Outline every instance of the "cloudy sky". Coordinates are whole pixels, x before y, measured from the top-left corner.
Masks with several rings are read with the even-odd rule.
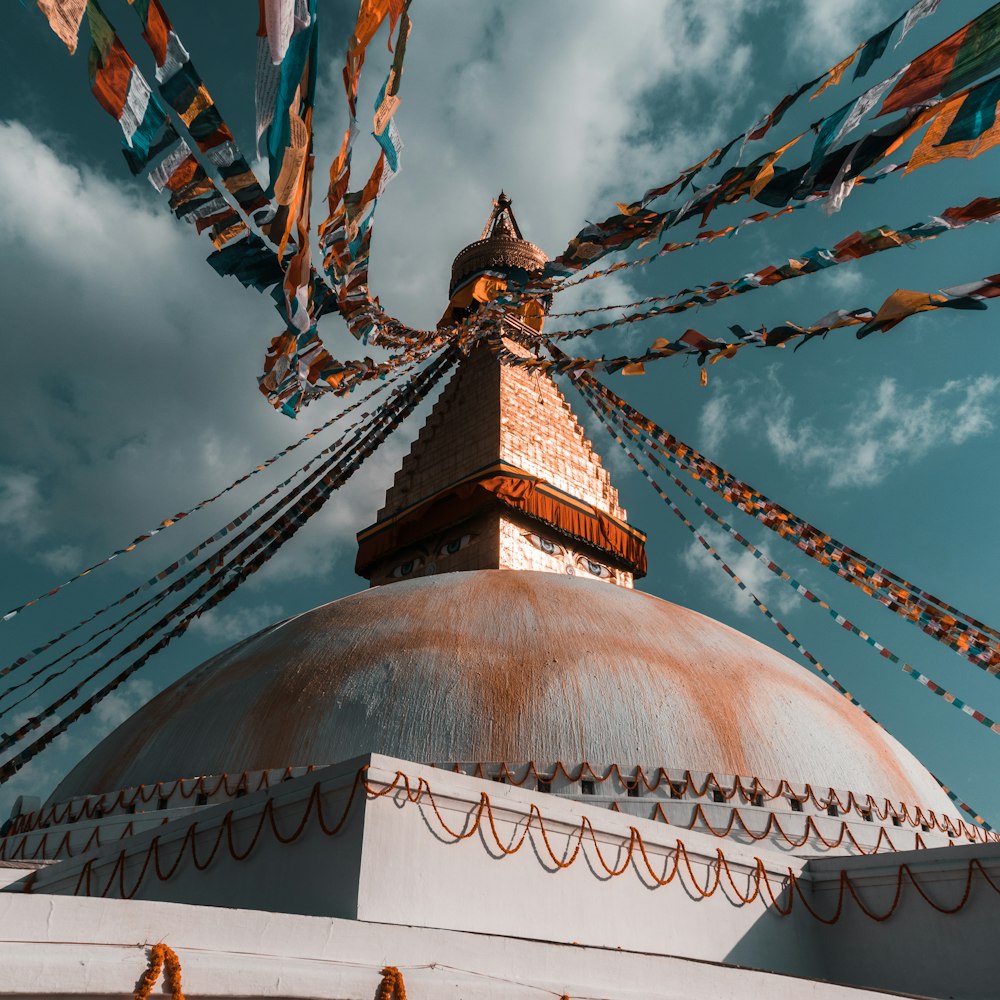
[[[294,423],[270,410],[254,383],[267,342],[280,331],[268,300],[218,276],[203,262],[210,246],[173,218],[148,184],[128,174],[118,150],[120,131],[88,92],[85,44],[71,59],[32,4],[9,10],[0,39],[0,211],[4,416],[0,424],[0,603],[4,609],[33,596],[223,486],[338,410],[336,400],[318,402]],[[398,123],[405,145],[402,174],[381,200],[371,269],[373,288],[390,311],[415,326],[433,325],[444,307],[451,259],[478,234],[499,188],[511,194],[524,234],[554,256],[587,219],[601,218],[737,134],[785,94],[829,67],[902,10],[905,0],[642,0],[634,3],[416,0]],[[998,623],[996,504],[1000,367],[995,308],[987,313],[936,312],[861,342],[843,331],[800,351],[747,351],[712,368],[709,387],[699,388],[696,366],[677,359],[657,363],[644,378],[612,378],[613,388],[683,439],[814,523],[976,617]],[[44,794],[78,757],[147,698],[209,655],[270,622],[356,591],[365,585],[353,574],[354,533],[369,523],[421,419],[419,413],[267,568],[0,791],[0,817],[15,794]],[[748,272],[881,223],[899,228],[995,191],[996,151],[972,162],[953,161],[860,190],[831,218],[814,208],[567,293],[559,307],[617,303]],[[998,738],[933,697],[735,552],[732,565],[830,670],[947,785],[999,823]],[[981,226],[692,313],[594,337],[587,349],[623,353],[693,325],[711,337],[733,324],[809,323],[834,308],[877,307],[897,286],[930,291],[997,272],[996,232]],[[632,521],[650,533],[647,591],[711,615],[786,651],[787,645],[711,562],[599,429],[584,418],[621,491]],[[282,463],[202,513],[0,628],[3,665],[137,584],[247,507],[294,467]],[[244,0],[171,0],[166,7],[229,123],[247,149],[252,145],[255,7]],[[739,525],[780,562],[911,663],[993,717],[1000,717],[1000,684],[749,523]],[[321,0],[323,66],[317,116],[317,177],[322,178],[345,125],[339,77],[352,4]],[[979,12],[984,3],[951,0],[870,71],[875,82]],[[847,83],[789,115],[773,146],[858,92]],[[145,70],[152,72],[126,4],[107,0],[105,8]],[[370,106],[389,59],[381,34],[368,55],[361,106]],[[358,353],[338,318],[327,319],[321,332],[335,356]],[[0,719],[4,731],[40,707],[55,685]],[[719,226],[750,212],[717,213]]]

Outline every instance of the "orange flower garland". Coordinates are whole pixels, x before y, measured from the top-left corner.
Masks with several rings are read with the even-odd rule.
[[[134,994],[134,1000],[148,1000],[152,990],[159,978],[161,971],[164,971],[165,978],[172,1000],[185,1000],[182,990],[180,961],[176,953],[167,945],[160,943],[151,947],[148,967],[141,977]],[[404,995],[400,1000],[406,1000]]]
[[[382,978],[376,994],[376,1000],[407,1000],[406,990],[402,974],[397,967],[387,966],[381,970]]]

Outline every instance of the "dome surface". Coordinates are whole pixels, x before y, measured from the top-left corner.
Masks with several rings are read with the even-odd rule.
[[[357,593],[268,628],[202,664],[149,702],[94,749],[58,786],[50,802],[182,777],[334,762],[372,751],[420,762],[477,761],[595,763],[686,769],[802,782],[875,795],[949,814],[955,810],[925,768],[897,741],[807,670],[766,646],[701,614],[642,593],[579,578],[544,573],[486,570],[416,579]]]

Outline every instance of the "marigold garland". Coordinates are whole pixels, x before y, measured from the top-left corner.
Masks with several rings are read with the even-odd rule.
[[[591,820],[583,815],[565,848],[557,851],[538,805],[531,802],[526,822],[508,843],[497,828],[493,804],[485,790],[458,830],[452,827],[443,815],[424,776],[414,780],[399,770],[390,781],[368,782],[369,765],[364,765],[356,774],[339,819],[330,826],[322,808],[322,781],[315,782],[298,823],[288,832],[277,824],[275,800],[269,797],[257,817],[256,829],[244,847],[237,847],[234,836],[234,810],[229,811],[215,831],[215,838],[206,856],[199,856],[197,820],[188,827],[170,864],[163,866],[159,833],[148,843],[143,861],[131,887],[126,887],[127,848],[120,851],[101,889],[94,885],[95,861],[103,866],[110,858],[88,859],[79,871],[73,895],[107,896],[117,889],[117,898],[132,899],[149,873],[161,881],[170,880],[187,857],[198,871],[206,870],[225,843],[230,858],[238,862],[250,857],[267,825],[278,842],[286,845],[301,836],[312,818],[327,837],[335,836],[346,824],[359,791],[370,800],[393,796],[398,803],[423,804],[431,811],[440,829],[455,843],[488,833],[501,855],[514,855],[529,843],[536,844],[531,831],[535,830],[553,868],[564,871],[585,855],[611,877],[621,876],[634,865],[646,885],[667,886],[676,879],[699,898],[710,898],[723,886],[723,875],[733,895],[723,892],[735,905],[747,905],[759,900],[782,917],[791,914],[796,898],[810,915],[826,925],[838,921],[848,895],[866,917],[881,922],[889,919],[900,905],[906,880],[929,906],[941,914],[955,914],[969,902],[976,872],[985,886],[1000,896],[1000,887],[977,857],[967,859],[964,890],[956,905],[942,905],[930,897],[906,862],[896,870],[895,896],[883,912],[873,911],[861,897],[845,869],[839,873],[837,903],[830,916],[818,912],[791,866],[784,874],[769,873],[763,860],[755,855],[746,875],[751,887],[746,894],[737,885],[728,859],[720,848],[713,858],[697,862],[706,868],[706,885],[702,885],[683,840],[677,839],[665,856],[654,865],[640,831],[632,825],[627,839],[616,852],[625,859],[620,865],[608,864]],[[779,887],[776,895],[772,876]]]
[[[162,970],[172,1000],[186,1000],[182,991],[181,966],[177,954],[168,946],[159,942],[151,947],[148,967],[140,979],[134,994],[134,1000],[148,1000],[152,990],[159,978]]]
[[[476,763],[472,776],[484,778],[502,777],[505,783],[522,786],[530,780],[552,780],[560,775],[573,784],[585,778],[601,783],[614,779],[623,785],[637,783],[648,792],[655,792],[664,784],[672,784],[682,797],[706,798],[721,795],[727,803],[737,796],[749,804],[756,795],[770,801],[782,797],[813,805],[817,812],[825,812],[830,805],[836,806],[838,814],[870,812],[882,822],[892,817],[911,826],[926,826],[950,836],[983,842],[998,841],[1000,837],[986,828],[902,802],[895,804],[888,799],[846,790],[842,796],[834,787],[824,792],[806,781],[798,793],[787,779],[776,779],[773,789],[762,778],[754,777],[748,782],[735,775],[730,783],[710,771],[698,782],[690,770],[658,768],[649,776],[642,767],[630,768],[613,763],[601,772],[587,762],[572,766],[558,760],[551,770],[540,770],[534,761],[510,764],[504,761],[495,772],[490,764]],[[105,816],[117,811],[129,811],[159,799],[172,800],[175,794],[185,801],[204,793],[210,800],[220,795],[232,799],[239,788],[257,792],[292,778],[296,767],[164,781],[52,805],[15,819],[5,839],[0,839],[0,858],[13,859],[14,853],[5,853],[5,846],[12,838],[48,826],[57,826]],[[464,774],[461,764],[453,763],[449,769]],[[311,764],[301,769],[310,774],[318,765]]]
[[[407,1000],[405,985],[402,974],[398,968],[393,966],[387,966],[381,970],[382,979],[377,990],[376,1000]]]

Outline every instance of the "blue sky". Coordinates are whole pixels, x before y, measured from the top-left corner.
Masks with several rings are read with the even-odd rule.
[[[31,4],[10,10],[0,42],[0,149],[3,327],[6,382],[0,436],[0,606],[20,603],[221,487],[334,413],[342,403],[324,399],[292,422],[268,409],[255,384],[265,346],[279,331],[268,300],[212,273],[204,261],[210,246],[172,218],[149,185],[128,175],[119,152],[119,131],[87,89],[86,45],[71,59]],[[478,234],[499,188],[510,193],[524,234],[554,256],[587,219],[602,218],[739,132],[785,94],[829,67],[904,8],[886,0],[729,0],[710,3],[484,2],[460,4],[416,0],[398,123],[405,144],[402,173],[381,201],[372,260],[372,287],[390,311],[415,326],[432,326],[444,308],[451,259]],[[987,622],[997,624],[995,496],[1000,374],[995,308],[985,313],[934,312],[861,342],[844,330],[798,351],[746,351],[711,368],[710,385],[700,388],[694,362],[660,361],[643,378],[611,378],[612,387],[663,425],[775,499],[876,560]],[[15,793],[44,794],[79,756],[152,694],[216,651],[269,622],[356,591],[353,533],[371,522],[394,471],[426,413],[426,406],[265,569],[0,792],[0,815]],[[566,294],[577,306],[621,302],[742,274],[879,224],[900,228],[997,190],[995,150],[971,162],[951,161],[857,191],[832,218],[815,207]],[[812,652],[942,780],[999,824],[998,737],[946,706],[741,557],[733,565]],[[877,306],[897,287],[933,291],[999,271],[994,229],[981,225],[694,312],[592,337],[585,349],[625,354],[694,326],[711,337],[733,324],[810,323],[835,307]],[[688,534],[567,391],[619,486],[632,521],[650,533],[647,591],[718,618],[794,656],[793,651],[716,567],[705,563]],[[5,664],[169,562],[245,508],[293,468],[283,464],[140,549],[0,627],[0,653]],[[993,717],[1000,717],[1000,684],[813,564],[764,529],[736,521],[762,548],[909,662]],[[255,15],[247,3],[172,0],[170,15],[242,145],[252,146]],[[351,4],[321,0],[323,62],[317,116],[317,176],[322,179],[345,126],[339,80]],[[951,0],[870,71],[873,83],[978,13],[985,4]],[[772,148],[860,91],[849,82],[796,109],[773,135]],[[381,34],[370,50],[361,104],[370,105],[389,59]],[[105,10],[151,76],[127,6],[107,0]],[[328,318],[321,332],[335,356],[359,353],[339,319]],[[721,226],[751,212],[742,206],[713,218]]]

